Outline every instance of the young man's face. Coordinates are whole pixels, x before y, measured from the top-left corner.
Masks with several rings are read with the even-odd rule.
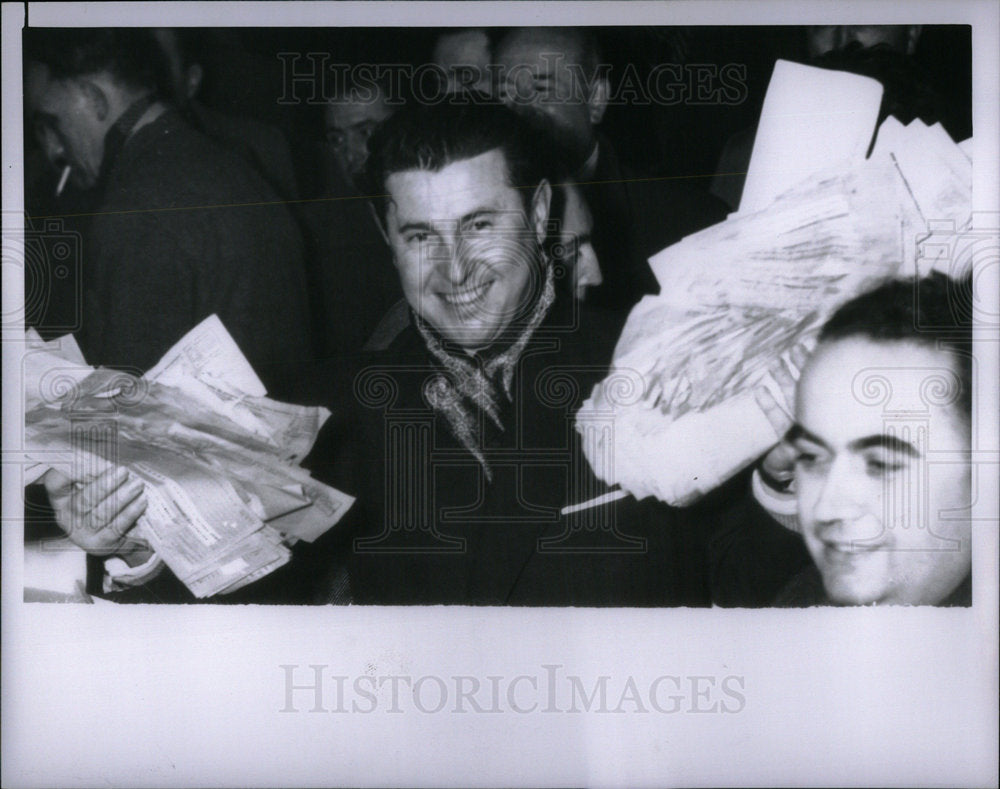
[[[937,604],[947,597],[971,571],[969,429],[955,402],[942,404],[940,381],[955,382],[953,357],[946,351],[901,341],[876,342],[861,338],[850,338],[821,344],[803,372],[798,389],[793,444],[799,454],[796,467],[799,513],[807,546],[822,575],[826,591],[833,601],[846,604]]]
[[[445,338],[471,351],[490,345],[533,304],[545,282],[539,256],[547,218],[550,190],[545,182],[533,194],[530,211],[526,211],[521,193],[509,183],[504,154],[498,149],[449,164],[439,171],[409,170],[391,174],[385,181],[390,198],[387,211],[387,233],[406,298],[413,309]]]
[[[88,90],[85,81],[72,79],[60,80],[52,78],[47,67],[37,63],[30,63],[27,70],[25,101],[34,125],[35,133],[46,156],[57,170],[69,165],[71,169],[70,178],[78,188],[87,189],[96,184],[103,159],[105,127],[94,98],[93,89]]]

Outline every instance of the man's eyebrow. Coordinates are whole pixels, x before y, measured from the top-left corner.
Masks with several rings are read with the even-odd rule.
[[[789,442],[793,442],[800,439],[806,440],[826,448],[827,444],[820,438],[806,429],[801,424],[796,422],[790,427],[785,436],[785,440]]]
[[[853,451],[859,451],[874,447],[901,453],[916,458],[922,457],[920,451],[912,444],[892,435],[884,434],[879,434],[859,438],[849,443],[848,448]]]
[[[420,221],[414,221],[412,222],[408,222],[399,226],[397,232],[402,234],[403,233],[415,230],[427,231],[430,232],[434,230],[429,223]]]
[[[494,216],[503,212],[502,210],[488,207],[478,207],[469,212],[461,217],[459,221],[459,226],[464,226],[478,218],[485,216]],[[398,228],[398,233],[402,233],[412,230],[420,230],[434,232],[434,228],[431,222],[417,220],[402,223]]]
[[[498,209],[485,206],[480,206],[468,212],[461,217],[460,223],[463,224],[485,215],[494,215],[501,212]]]

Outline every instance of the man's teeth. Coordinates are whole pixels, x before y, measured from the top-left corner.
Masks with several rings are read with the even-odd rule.
[[[490,283],[484,283],[483,285],[456,291],[444,294],[444,299],[450,304],[458,306],[466,305],[475,302],[485,291]]]
[[[851,554],[855,554],[871,552],[879,548],[878,544],[863,542],[827,542],[826,546],[831,549],[841,553]]]

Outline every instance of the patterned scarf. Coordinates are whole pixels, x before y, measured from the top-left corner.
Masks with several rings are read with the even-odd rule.
[[[425,382],[423,394],[425,399],[432,408],[446,418],[452,434],[481,464],[488,480],[492,482],[492,471],[481,449],[478,438],[478,412],[484,412],[500,430],[504,430],[500,415],[500,391],[510,403],[512,399],[511,387],[517,362],[530,339],[547,314],[555,298],[553,267],[547,264],[545,286],[523,329],[513,342],[500,352],[473,358],[463,353],[452,353],[444,348],[440,339],[420,317],[415,315],[415,324],[431,353],[445,370]]]

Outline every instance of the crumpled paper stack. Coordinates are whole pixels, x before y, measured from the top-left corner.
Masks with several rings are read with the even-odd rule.
[[[872,131],[837,130],[839,123],[873,123],[870,105],[853,114],[843,111],[829,124],[812,124],[826,133],[852,135],[862,142],[835,164],[817,158],[815,170],[800,162],[795,185],[786,189],[790,173],[768,157],[794,143],[793,133],[783,146],[758,139],[747,182],[753,184],[751,203],[719,224],[687,237],[649,260],[662,289],[659,295],[645,297],[631,313],[615,351],[612,370],[578,412],[576,426],[596,476],[640,498],[652,496],[675,506],[690,504],[755,460],[780,438],[756,402],[754,387],[765,386],[780,404],[784,399],[772,372],[799,342],[810,350],[821,325],[841,304],[891,278],[943,270],[955,279],[965,274],[961,261],[921,254],[921,245],[942,222],[960,230],[971,217],[971,163],[967,146],[958,147],[940,126],[927,126],[918,120],[905,127],[890,116],[881,126],[870,157],[863,158]],[[779,62],[769,92],[760,129],[776,129],[774,118],[795,118],[786,105],[802,95],[804,79],[818,91],[828,79],[872,82],[866,78]],[[878,94],[861,82],[860,101],[878,101]],[[771,100],[774,89],[787,91],[791,83],[795,87],[783,104]],[[767,194],[768,167],[773,168],[773,197]]]

